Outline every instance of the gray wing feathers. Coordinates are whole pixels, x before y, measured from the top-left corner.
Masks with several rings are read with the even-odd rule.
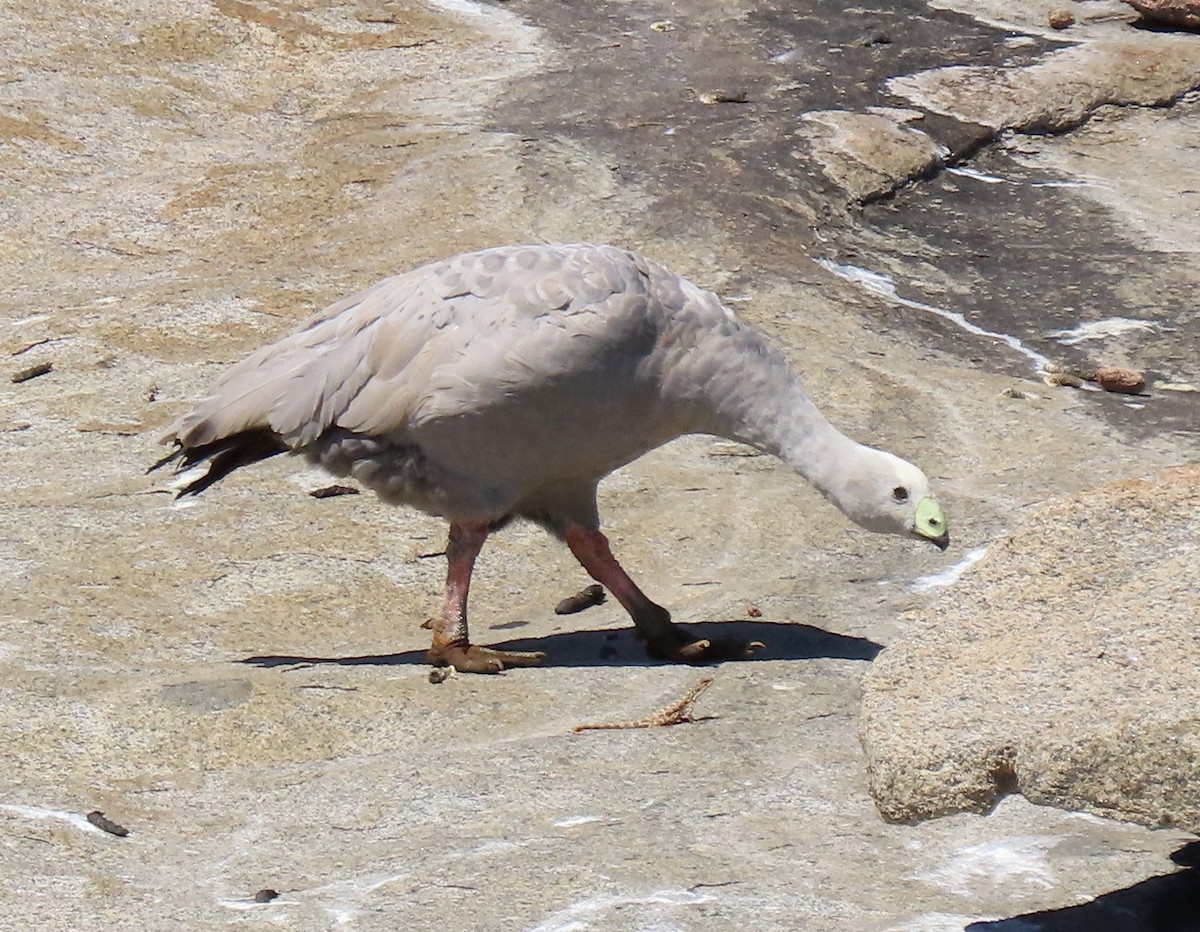
[[[369,435],[398,437],[425,421],[469,414],[507,403],[523,391],[537,390],[582,367],[603,368],[612,358],[646,353],[653,341],[647,314],[648,275],[670,275],[637,257],[610,247],[518,247],[465,255],[381,282],[320,312],[299,332],[257,352],[227,372],[204,401],[174,425],[167,437],[192,447],[254,428],[270,428],[295,450],[309,444],[331,426]],[[674,298],[678,292],[675,276],[669,276]]]

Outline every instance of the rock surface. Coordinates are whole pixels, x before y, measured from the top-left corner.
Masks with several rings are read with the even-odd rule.
[[[962,811],[988,811],[1004,793],[1018,792],[1031,802],[1200,832],[1200,630],[1200,586],[1200,466],[1189,466],[1146,479],[1120,481],[1030,510],[956,586],[927,608],[903,638],[879,655],[863,682],[862,732],[872,793],[888,819],[909,820]]]
[[[931,597],[912,586],[1004,532],[1025,506],[1200,456],[1196,394],[1052,393],[1035,376],[1038,355],[1147,370],[1149,384],[1200,385],[1195,212],[1200,99],[1181,91],[1182,37],[1131,30],[1132,10],[1104,1],[1077,5],[1072,65],[1046,17],[1061,1],[952,0],[850,11],[806,0],[561,2],[191,0],[12,0],[0,6],[0,346],[10,363],[0,384],[0,604],[0,883],[8,924],[21,928],[333,927],[538,929],[651,928],[957,929],[975,920],[1074,908],[1083,897],[1142,902],[1186,835],[1042,808],[1012,796],[987,817],[964,814],[908,827],[883,824],[869,794],[856,720],[862,674],[881,646],[903,640],[907,613]],[[768,642],[760,660],[717,667],[691,726],[571,734],[578,723],[638,718],[686,694],[699,672],[647,663],[611,602],[564,619],[551,607],[588,581],[562,548],[517,525],[488,545],[476,575],[473,629],[485,643],[516,638],[551,655],[546,668],[430,684],[420,624],[440,597],[444,527],[362,496],[311,497],[329,478],[277,460],[182,506],[145,474],[159,432],[228,363],[364,283],[435,257],[495,243],[541,240],[619,241],[646,251],[723,295],[792,357],[826,412],[846,429],[927,465],[951,511],[957,550],[947,554],[859,532],[769,458],[701,438],[687,439],[621,470],[601,490],[607,528],[624,562],[679,620]],[[982,120],[993,84],[1022,126],[1087,112],[1081,128],[1047,137]],[[925,102],[894,97],[887,80],[973,68]],[[95,809],[131,832],[118,839],[86,821]],[[1146,80],[1130,73],[1130,41]]]

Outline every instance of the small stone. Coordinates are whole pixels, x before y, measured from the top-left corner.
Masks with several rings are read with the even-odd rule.
[[[999,393],[1001,397],[1008,398],[1025,400],[1030,399],[1036,399],[1038,396],[1013,386],[1008,386]]]
[[[668,20],[662,20],[651,23],[649,28],[653,31],[660,32],[667,32],[672,31],[676,28],[674,23]]]
[[[1073,25],[1076,21],[1072,13],[1066,10],[1061,9],[1050,12],[1049,16],[1049,25],[1056,30],[1062,30],[1068,28]]]
[[[265,888],[256,892],[253,897],[254,902],[259,903],[267,903],[279,897],[279,893],[273,889],[269,888]]]
[[[440,684],[452,677],[456,676],[457,671],[452,665],[445,667],[440,667],[432,669],[429,674],[429,682],[435,685]]]
[[[763,614],[761,609],[756,605],[750,605],[747,610],[748,617],[755,618],[760,618]]]
[[[1179,382],[1169,382],[1158,380],[1153,383],[1153,387],[1157,390],[1184,393],[1200,393],[1200,387],[1189,383]]]
[[[1104,367],[1097,370],[1095,374],[1095,380],[1105,391],[1122,393],[1137,394],[1145,389],[1145,378],[1143,373],[1133,370],[1117,367]]]

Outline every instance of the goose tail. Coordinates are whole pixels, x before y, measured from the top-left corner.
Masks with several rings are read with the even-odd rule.
[[[277,434],[265,427],[243,431],[200,445],[188,447],[177,439],[173,450],[149,467],[147,474],[172,464],[177,475],[176,496],[197,495],[238,468],[268,459],[290,449]]]

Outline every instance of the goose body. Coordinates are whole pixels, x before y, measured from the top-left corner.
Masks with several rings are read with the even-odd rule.
[[[204,462],[209,469],[180,493],[198,493],[234,469],[282,451],[300,454],[338,476],[352,475],[388,503],[410,505],[451,522],[446,606],[436,626],[431,660],[486,672],[538,659],[470,646],[466,634],[466,596],[472,564],[488,532],[515,516],[534,520],[565,541],[591,574],[623,602],[653,654],[688,660],[723,655],[739,648],[691,640],[623,574],[599,531],[596,486],[611,471],[679,435],[705,432],[750,444],[783,459],[853,519],[867,528],[928,538],[944,548],[948,539],[943,518],[922,471],[895,456],[855,443],[832,427],[812,403],[786,359],[709,293],[635,252],[610,246],[549,245],[504,247],[459,255],[377,283],[317,314],[299,331],[250,355],[223,375],[203,401],[173,424],[164,440],[177,446],[163,461],[187,468]]]

